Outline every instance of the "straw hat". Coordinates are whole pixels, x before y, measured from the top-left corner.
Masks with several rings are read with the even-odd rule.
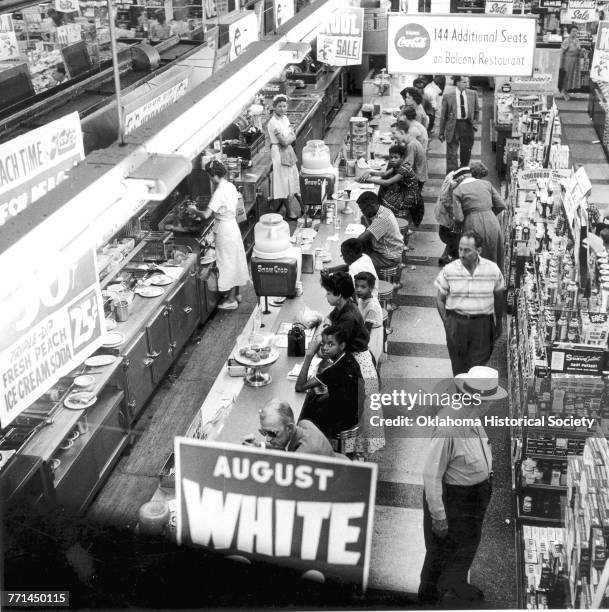
[[[498,400],[507,397],[507,391],[499,386],[499,374],[497,370],[486,366],[474,366],[466,373],[459,374],[455,376],[455,383],[459,390],[466,394],[471,395],[478,394],[484,400]]]

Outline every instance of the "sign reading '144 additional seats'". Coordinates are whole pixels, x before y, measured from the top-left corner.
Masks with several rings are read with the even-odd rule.
[[[83,239],[55,255],[46,251],[37,272],[22,279],[22,283],[0,303],[0,404],[0,427],[4,428],[21,412],[37,399],[63,376],[83,361],[101,342],[103,327],[103,304],[97,272],[94,248]]]
[[[591,78],[596,81],[609,82],[609,21],[600,21],[598,26],[597,39],[594,51],[590,72]]]
[[[304,571],[313,570],[322,573],[325,577],[362,585],[365,591],[368,576],[376,483],[376,465],[304,454],[282,452],[202,441],[189,438],[175,438],[178,543],[199,545],[228,554],[236,554]]]
[[[364,8],[349,8],[345,7],[332,14],[323,31],[317,37],[317,60],[333,66],[361,65],[362,57],[363,24],[364,16]]]
[[[461,74],[485,76],[532,76],[536,37],[536,19],[531,15],[498,17],[490,15],[442,15],[420,14],[405,15],[388,13],[388,69],[390,73],[425,74]]]

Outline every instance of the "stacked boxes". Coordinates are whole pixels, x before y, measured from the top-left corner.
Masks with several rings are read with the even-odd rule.
[[[560,528],[547,528],[528,525],[523,525],[524,556],[525,562],[525,578],[527,589],[527,608],[542,609],[549,607],[548,599],[560,598],[560,577],[566,572],[565,530]]]
[[[567,496],[566,531],[567,557],[569,565],[569,581],[573,606],[589,608],[607,559],[607,547],[609,543],[609,446],[605,438],[593,437],[587,439],[582,457],[569,457],[567,480],[568,491]]]

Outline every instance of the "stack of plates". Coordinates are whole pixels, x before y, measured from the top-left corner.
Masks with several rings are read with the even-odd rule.
[[[100,354],[102,355],[95,355],[86,359],[84,363],[88,367],[100,367],[109,365],[113,363],[117,358],[113,355]]]
[[[146,297],[150,298],[157,297],[164,294],[165,290],[160,287],[150,286],[142,286],[144,287],[139,287],[134,291],[142,297]]]
[[[102,342],[102,346],[106,348],[115,348],[119,346],[123,343],[125,339],[124,335],[120,332],[113,331],[109,333],[103,338]]]

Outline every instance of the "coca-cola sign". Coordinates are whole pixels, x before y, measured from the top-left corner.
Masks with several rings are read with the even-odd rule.
[[[396,49],[400,56],[407,60],[416,60],[424,57],[430,47],[430,37],[428,32],[423,26],[413,23],[409,23],[398,30],[394,40]]]

